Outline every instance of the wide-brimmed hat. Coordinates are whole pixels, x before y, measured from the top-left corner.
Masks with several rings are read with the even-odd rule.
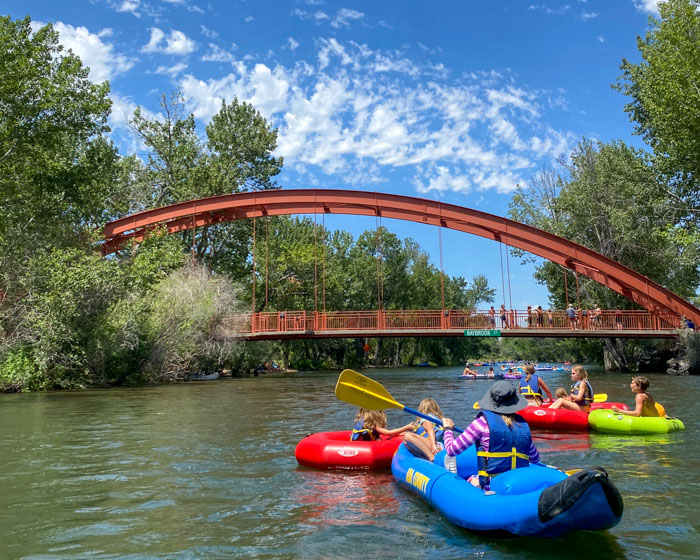
[[[492,384],[490,388],[484,396],[479,402],[479,406],[482,410],[486,410],[502,414],[507,414],[514,413],[525,408],[528,404],[527,399],[519,393],[518,389],[508,381],[498,381]]]

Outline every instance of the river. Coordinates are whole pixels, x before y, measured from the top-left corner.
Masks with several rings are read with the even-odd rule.
[[[295,444],[307,433],[351,428],[356,409],[335,399],[336,372],[294,374],[284,377],[238,378],[145,388],[0,395],[0,559],[67,560],[87,559],[344,558],[422,558],[537,559],[562,558],[629,559],[686,558],[696,556],[700,526],[700,439],[700,378],[650,375],[650,392],[687,426],[685,431],[666,435],[618,437],[594,434],[560,436],[536,432],[536,442],[545,462],[565,468],[599,465],[607,469],[623,496],[626,507],[620,524],[607,532],[579,532],[554,540],[476,534],[454,526],[415,495],[394,484],[390,471],[361,473],[324,472],[298,467],[294,457]],[[471,405],[488,390],[489,380],[458,380],[459,368],[403,368],[364,372],[384,385],[399,403],[414,407],[429,395],[462,427],[475,416]],[[595,392],[607,392],[610,401],[633,402],[629,375],[591,373]],[[551,388],[569,384],[568,374],[552,373],[543,375]],[[399,410],[390,410],[389,428],[405,424],[412,418]]]

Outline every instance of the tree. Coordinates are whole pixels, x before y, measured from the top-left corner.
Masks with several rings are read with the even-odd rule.
[[[682,244],[672,233],[677,229],[684,212],[666,193],[646,155],[619,142],[608,144],[600,143],[594,144],[584,139],[572,153],[570,163],[562,160],[560,173],[545,171],[535,178],[530,190],[519,189],[511,202],[510,213],[512,218],[579,243],[636,270],[684,297],[691,297],[699,283],[696,246],[689,242]],[[587,278],[581,278],[580,285],[581,306],[589,309],[598,303],[602,308],[629,307],[629,302],[614,292]],[[554,306],[561,309],[566,306],[565,274],[569,274],[554,263],[547,262],[537,267],[536,278],[548,286]],[[607,349],[623,366],[626,361],[624,349],[607,343]],[[569,275],[569,299],[573,299],[573,277]]]
[[[111,105],[108,83],[94,84],[88,80],[89,69],[84,67],[79,58],[59,45],[57,33],[50,24],[32,33],[30,18],[14,21],[7,17],[0,18],[0,163],[0,292],[15,294],[17,275],[21,274],[22,264],[36,252],[53,247],[77,246],[81,235],[90,235],[94,226],[103,222],[110,215],[104,201],[109,199],[115,169],[116,149],[102,136],[108,129],[106,124]]]
[[[636,126],[636,130],[652,148],[656,157],[656,163],[667,175],[673,195],[685,201],[695,221],[700,219],[700,136],[700,48],[700,0],[668,0],[659,4],[660,21],[650,17],[650,27],[644,38],[638,37],[637,41],[642,61],[636,65],[623,58],[621,67],[622,73],[614,87],[632,99],[624,108]]]

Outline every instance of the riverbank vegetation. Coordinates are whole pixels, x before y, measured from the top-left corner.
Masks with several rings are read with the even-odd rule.
[[[79,58],[63,49],[51,25],[33,31],[29,18],[15,21],[0,17],[0,269],[0,391],[133,384],[184,379],[188,373],[225,369],[246,373],[273,359],[296,370],[368,365],[457,364],[469,358],[521,357],[536,360],[607,360],[612,368],[627,369],[653,350],[648,342],[513,339],[507,340],[424,338],[354,339],[244,343],[216,338],[217,327],[230,312],[317,309],[349,310],[441,308],[443,284],[447,309],[471,309],[493,302],[495,292],[484,277],[444,277],[414,240],[400,239],[380,224],[356,238],[347,232],[330,230],[313,218],[268,217],[257,221],[241,220],[170,235],[155,230],[143,243],[132,245],[105,259],[99,255],[100,227],[110,220],[138,211],[206,196],[280,187],[275,180],[285,162],[275,155],[278,133],[252,105],[227,99],[201,135],[179,92],[163,97],[159,116],[137,109],[129,120],[139,152],[121,155],[109,137],[110,95],[109,83],[93,84]],[[541,171],[512,198],[511,217],[578,242],[633,268],[690,300],[697,300],[700,241],[700,198],[697,179],[700,165],[700,56],[696,39],[700,34],[697,0],[672,0],[660,6],[661,18],[639,42],[642,63],[624,62],[617,88],[631,100],[626,110],[653,152],[649,154],[618,141],[603,143],[585,139],[555,168]],[[572,297],[573,278],[550,262],[539,266],[536,278],[550,289],[552,307],[562,309]],[[582,307],[630,308],[629,302],[599,285],[582,279],[577,297]],[[253,268],[253,244],[266,265]],[[323,266],[323,293],[319,292],[319,269]],[[687,347],[685,357],[698,355]]]

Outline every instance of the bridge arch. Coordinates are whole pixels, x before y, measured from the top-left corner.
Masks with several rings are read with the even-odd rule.
[[[591,279],[615,291],[653,313],[666,315],[670,312],[687,317],[700,325],[700,309],[643,275],[607,257],[581,245],[528,225],[477,210],[437,201],[400,195],[364,191],[323,189],[291,189],[259,191],[224,195],[188,201],[133,214],[106,224],[103,231],[102,254],[107,255],[119,250],[128,240],[141,241],[154,227],[164,225],[169,233],[230,221],[272,215],[312,214],[316,213],[377,216],[439,226],[479,236],[524,250],[556,263]]]

